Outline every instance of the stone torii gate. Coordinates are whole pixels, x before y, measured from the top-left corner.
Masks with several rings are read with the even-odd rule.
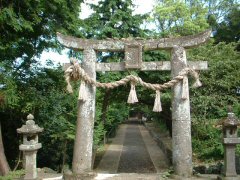
[[[211,30],[208,30],[197,35],[173,38],[153,39],[146,40],[138,39],[114,39],[102,40],[82,39],[63,35],[58,33],[58,39],[60,43],[66,47],[79,51],[83,51],[83,60],[81,66],[84,70],[91,78],[96,79],[96,71],[124,71],[130,69],[137,69],[143,71],[154,71],[171,70],[172,77],[177,76],[179,72],[188,66],[193,69],[198,70],[207,70],[207,62],[203,61],[187,61],[185,49],[195,47],[206,42],[210,38]],[[172,89],[172,135],[173,163],[174,171],[176,175],[184,177],[190,177],[192,174],[192,153],[191,130],[190,107],[189,94],[188,79],[185,83],[186,97],[182,100],[182,90],[183,84],[182,82],[177,83]],[[72,172],[75,174],[86,174],[92,171],[92,157],[93,135],[95,112],[95,99],[96,87],[86,84],[86,91],[87,101],[78,101],[78,108],[77,127],[74,147],[72,167]],[[146,62],[142,61],[142,51],[153,50],[158,50],[160,49],[171,50],[171,61]],[[111,63],[97,63],[96,51],[109,52],[125,51],[125,62]]]

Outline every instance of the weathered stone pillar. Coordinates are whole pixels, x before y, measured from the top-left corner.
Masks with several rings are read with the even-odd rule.
[[[184,87],[185,87],[186,92],[184,100],[182,97],[183,83],[181,82],[176,84],[172,89],[173,93],[172,98],[172,137],[173,159],[173,164],[174,170],[176,175],[184,177],[190,177],[192,174],[192,154],[191,131],[190,107],[188,84],[188,79]],[[185,49],[182,47],[174,46],[172,50],[171,65],[172,73],[172,77],[177,76],[181,70],[185,68],[187,63],[186,54]]]
[[[26,173],[24,179],[24,180],[37,179],[37,173],[36,158],[37,150],[35,151],[27,151],[23,154],[25,154],[25,169]]]
[[[84,174],[90,172],[92,167],[92,159],[93,137],[94,122],[95,114],[95,99],[96,89],[94,86],[88,85],[86,82],[86,92],[87,100],[85,101],[79,101],[78,104],[78,113],[76,129],[76,133],[74,147],[72,167],[72,170],[74,174]],[[92,49],[85,49],[83,52],[83,58],[82,67],[84,70],[91,78],[96,79],[95,65],[96,59],[96,52]]]

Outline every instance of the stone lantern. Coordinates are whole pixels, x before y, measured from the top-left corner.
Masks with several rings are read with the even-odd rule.
[[[23,125],[21,128],[17,129],[17,133],[22,134],[23,134],[23,144],[20,145],[19,148],[23,153],[25,157],[25,164],[24,162],[25,168],[25,175],[24,179],[29,180],[37,179],[37,175],[36,158],[37,151],[42,147],[42,143],[38,143],[38,134],[43,131],[43,128],[40,128],[36,123],[35,125],[34,116],[31,114],[30,113],[27,117],[26,125]]]
[[[234,113],[230,112],[229,111],[228,116],[222,123],[223,135],[224,154],[224,177],[220,178],[223,179],[229,179],[234,180],[240,178],[238,177],[237,177],[235,161],[235,153],[236,145],[240,143],[240,138],[237,137],[237,126],[240,125],[240,123],[236,117],[235,117]]]

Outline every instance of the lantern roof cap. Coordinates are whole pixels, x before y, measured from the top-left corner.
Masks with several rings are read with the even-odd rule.
[[[222,125],[226,127],[230,127],[239,126],[240,124],[239,120],[237,118],[234,113],[230,112],[228,113],[228,117],[225,119],[224,120],[222,124]]]
[[[22,125],[22,127],[17,129],[17,133],[22,134],[32,135],[37,134],[43,131],[43,128],[40,128],[36,123],[35,125],[34,116],[31,114],[30,113],[27,117],[26,125]]]

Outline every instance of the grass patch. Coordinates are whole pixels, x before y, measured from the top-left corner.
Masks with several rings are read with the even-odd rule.
[[[24,170],[17,170],[15,171],[11,171],[8,175],[4,176],[1,177],[0,175],[0,180],[11,180],[18,179],[23,177],[25,172]]]

